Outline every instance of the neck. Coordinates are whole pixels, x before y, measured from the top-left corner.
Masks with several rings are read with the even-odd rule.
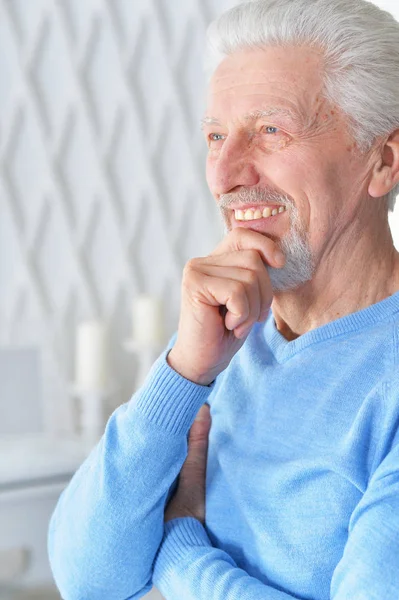
[[[272,309],[277,328],[284,337],[290,341],[311,330],[372,305],[390,296],[399,290],[399,254],[395,249],[387,220],[386,227],[382,227],[377,236],[375,229],[368,233],[363,230],[361,237],[358,237],[356,243],[345,243],[337,245],[324,256],[318,263],[312,280],[293,291],[276,293],[273,300]]]

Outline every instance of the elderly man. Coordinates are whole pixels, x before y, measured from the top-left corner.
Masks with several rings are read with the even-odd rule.
[[[191,260],[184,270],[179,330],[153,367],[143,387],[111,416],[101,441],[75,475],[59,501],[50,525],[49,550],[55,577],[65,600],[123,600],[139,598],[155,584],[169,600],[399,600],[399,257],[393,245],[388,222],[399,180],[399,26],[390,15],[361,0],[259,0],[242,4],[223,15],[209,30],[211,82],[203,127],[208,146],[207,180],[226,222],[226,237],[210,256]]]

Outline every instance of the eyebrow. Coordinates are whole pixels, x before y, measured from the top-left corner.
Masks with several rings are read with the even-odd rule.
[[[265,110],[258,110],[248,113],[243,116],[243,120],[247,122],[253,122],[265,118],[272,116],[279,115],[287,118],[295,123],[299,123],[300,119],[299,115],[290,110],[276,107],[272,107]],[[210,117],[206,116],[200,122],[202,130],[206,125],[214,125],[221,126],[220,120],[214,117]]]

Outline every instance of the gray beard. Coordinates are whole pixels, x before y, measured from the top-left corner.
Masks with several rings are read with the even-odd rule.
[[[281,292],[293,290],[312,279],[314,272],[314,262],[310,248],[306,238],[301,236],[300,232],[292,228],[289,234],[283,237],[279,243],[279,246],[286,258],[285,266],[279,269],[267,266],[267,268],[273,290]]]
[[[278,269],[266,265],[272,287],[274,291],[282,292],[294,290],[313,278],[315,267],[315,263],[308,240],[307,235],[300,221],[298,211],[291,199],[275,192],[261,189],[244,189],[234,194],[228,194],[221,196],[219,207],[223,218],[226,235],[231,229],[228,225],[228,209],[230,205],[237,201],[255,206],[275,203],[284,205],[290,213],[291,231],[277,243],[285,256],[286,260],[284,267]]]

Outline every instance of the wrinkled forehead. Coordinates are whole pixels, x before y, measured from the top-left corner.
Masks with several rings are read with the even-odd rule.
[[[212,76],[208,90],[207,103],[207,110],[211,115],[220,110],[227,116],[238,117],[240,113],[246,114],[252,110],[258,110],[260,103],[265,110],[279,107],[283,110],[294,112],[305,118],[322,101],[323,79],[323,59],[321,53],[306,47],[269,47],[261,49],[239,51],[224,59]],[[215,117],[224,116],[215,114]]]

